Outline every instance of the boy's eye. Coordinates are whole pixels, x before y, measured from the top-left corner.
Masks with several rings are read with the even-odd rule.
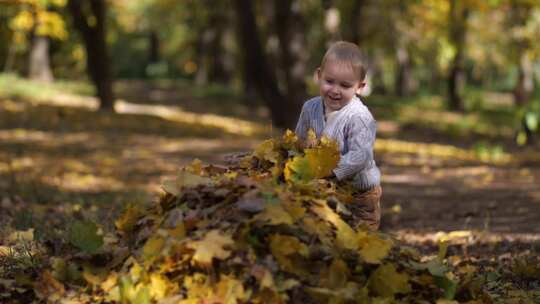
[[[342,87],[346,88],[350,88],[353,86],[347,83],[344,84],[341,84]]]
[[[326,82],[330,84],[331,84],[335,81],[332,79],[326,79]]]

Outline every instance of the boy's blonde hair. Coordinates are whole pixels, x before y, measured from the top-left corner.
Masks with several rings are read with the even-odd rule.
[[[331,46],[326,52],[322,60],[320,69],[324,69],[325,65],[329,61],[336,61],[348,64],[350,64],[353,70],[358,77],[359,80],[363,82],[366,76],[367,70],[364,56],[356,44],[344,41],[339,41],[331,45]]]

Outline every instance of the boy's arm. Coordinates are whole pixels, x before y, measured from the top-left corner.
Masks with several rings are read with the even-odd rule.
[[[348,143],[349,148],[347,153],[341,156],[340,160],[337,166],[333,171],[338,180],[342,180],[352,176],[366,168],[367,166],[373,158],[373,148],[376,132],[376,122],[372,119],[367,125],[360,119],[355,119],[351,122],[351,126],[345,135],[345,139]]]
[[[297,123],[295,130],[295,133],[300,140],[303,141],[306,139],[309,125],[308,116],[305,109],[307,104],[303,104],[305,105],[303,106],[299,117]]]

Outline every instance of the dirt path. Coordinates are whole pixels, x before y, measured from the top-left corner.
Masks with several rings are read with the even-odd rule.
[[[429,232],[459,230],[480,230],[504,233],[540,233],[540,168],[523,169],[517,168],[493,167],[482,165],[443,167],[433,169],[409,167],[383,166],[384,179],[384,201],[387,211],[384,222],[384,228],[389,230],[410,229]]]
[[[158,194],[160,184],[165,178],[174,176],[177,169],[197,157],[207,163],[222,163],[224,153],[250,150],[263,139],[227,130],[235,116],[219,119],[211,116],[206,124],[201,123],[204,114],[190,113],[194,121],[187,120],[184,112],[174,113],[179,120],[133,113],[107,117],[79,108],[66,108],[60,105],[22,105],[6,100],[0,100],[2,118],[0,122],[0,188],[4,193],[0,198],[24,194],[24,199],[32,203],[66,206],[77,200],[111,205],[136,200],[138,195],[143,194],[145,200]],[[540,242],[540,166],[522,167],[498,166],[452,160],[444,160],[417,155],[379,152],[375,153],[383,174],[383,217],[381,229],[409,240],[436,240],[440,232],[473,231],[495,236],[532,242]],[[432,142],[433,138],[417,139],[423,142]],[[408,134],[400,134],[405,140]],[[19,108],[12,110],[14,103]],[[157,100],[153,105],[160,106]]]

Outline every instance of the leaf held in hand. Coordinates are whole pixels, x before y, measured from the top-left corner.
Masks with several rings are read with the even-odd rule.
[[[280,161],[280,154],[277,148],[278,145],[275,139],[269,139],[260,144],[255,150],[254,152],[254,156],[262,160],[266,160],[276,164]]]
[[[340,156],[337,143],[326,138],[321,139],[321,145],[305,150],[305,156],[296,156],[287,162],[284,171],[286,181],[301,182],[306,182],[313,179],[322,178],[330,175],[339,162]]]

